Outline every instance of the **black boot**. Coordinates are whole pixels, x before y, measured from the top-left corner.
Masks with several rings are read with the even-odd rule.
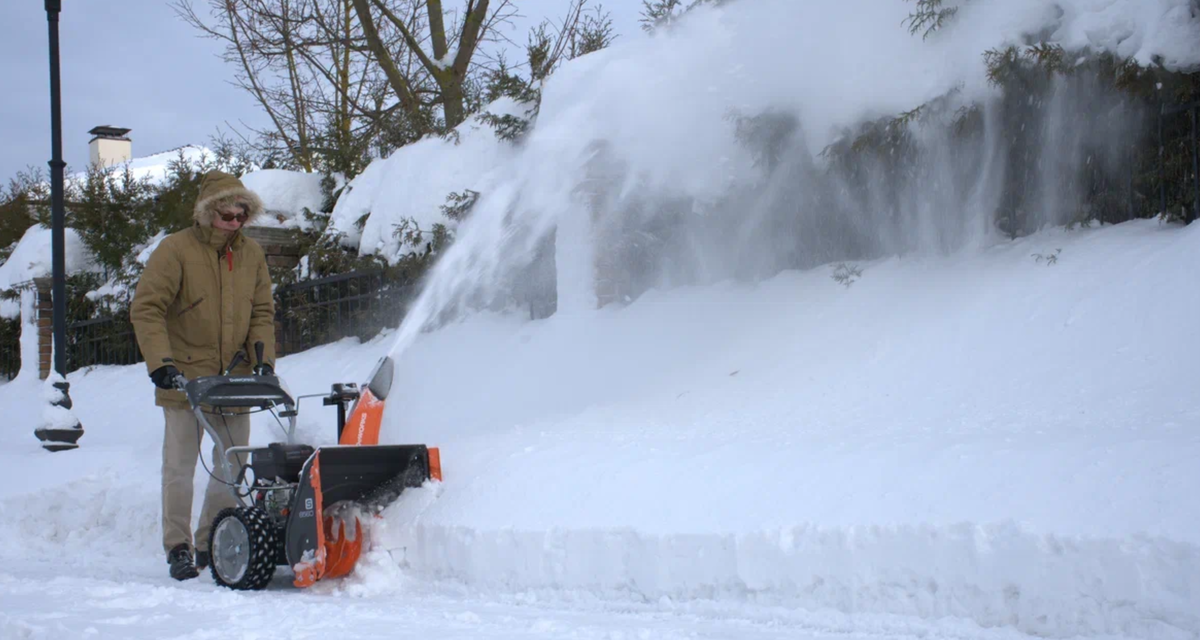
[[[172,578],[180,581],[198,577],[199,573],[193,562],[190,546],[185,543],[181,543],[172,549],[168,554],[167,561],[170,566],[170,574]]]
[[[209,565],[210,559],[210,555],[208,551],[201,551],[199,550],[196,552],[195,565],[199,570],[203,570]]]

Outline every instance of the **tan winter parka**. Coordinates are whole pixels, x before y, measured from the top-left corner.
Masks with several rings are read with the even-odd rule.
[[[204,178],[194,211],[195,225],[164,238],[151,255],[136,288],[131,307],[131,320],[149,373],[171,363],[189,379],[221,373],[239,349],[244,349],[248,357],[233,373],[248,374],[255,359],[254,342],[264,342],[264,361],[273,367],[275,359],[274,308],[270,278],[263,249],[240,231],[228,236],[210,225],[219,208],[231,203],[243,204],[251,217],[241,226],[249,225],[263,210],[261,200],[234,176],[213,171]],[[155,388],[156,404],[163,407],[188,408],[182,392]]]

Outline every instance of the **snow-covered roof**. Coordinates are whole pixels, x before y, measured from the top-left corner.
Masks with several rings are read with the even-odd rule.
[[[147,179],[154,184],[161,184],[166,181],[169,171],[170,164],[182,158],[189,163],[212,162],[216,156],[214,152],[206,147],[193,145],[186,145],[181,147],[141,157],[134,158],[127,163],[117,164],[109,168],[110,171],[123,171],[127,164],[136,180]],[[76,172],[67,177],[68,180],[82,182],[86,177],[86,172]]]

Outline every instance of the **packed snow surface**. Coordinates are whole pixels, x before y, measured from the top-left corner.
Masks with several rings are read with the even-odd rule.
[[[167,577],[158,530],[161,420],[143,367],[102,367],[69,375],[75,412],[87,431],[77,452],[45,454],[33,438],[40,383],[28,374],[0,388],[0,407],[11,426],[0,434],[0,631],[25,638],[100,633],[155,637],[179,622],[197,633],[270,624],[304,637],[325,617],[351,611],[369,635],[407,619],[418,629],[445,623],[462,637],[521,637],[543,624],[548,637],[653,637],[804,637],[837,633],[960,637],[1024,632],[1048,636],[1194,637],[1200,627],[1200,505],[1192,498],[1200,479],[1200,408],[1192,373],[1200,348],[1181,328],[1200,311],[1193,275],[1200,266],[1200,230],[1143,221],[1101,228],[1045,232],[972,255],[893,258],[860,265],[863,275],[847,288],[831,280],[829,269],[785,273],[767,282],[652,292],[628,306],[531,322],[516,316],[478,316],[419,337],[399,362],[383,440],[440,446],[446,482],[407,492],[372,526],[372,551],[351,577],[297,593],[284,569],[268,594],[229,594],[204,579],[179,586]],[[281,359],[279,370],[295,393],[320,393],[332,382],[362,380],[393,341],[384,336],[364,344],[349,340]],[[302,404],[300,439],[314,443],[333,442],[333,411]],[[253,443],[280,437],[268,418],[254,422]]]

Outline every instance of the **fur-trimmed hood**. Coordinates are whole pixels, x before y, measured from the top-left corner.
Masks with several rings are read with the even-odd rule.
[[[226,205],[235,203],[243,205],[247,210],[249,216],[242,228],[249,226],[264,210],[264,206],[259,196],[245,187],[239,179],[230,174],[215,170],[209,172],[202,178],[198,197],[193,214],[195,221],[202,226],[210,227],[218,209]]]

